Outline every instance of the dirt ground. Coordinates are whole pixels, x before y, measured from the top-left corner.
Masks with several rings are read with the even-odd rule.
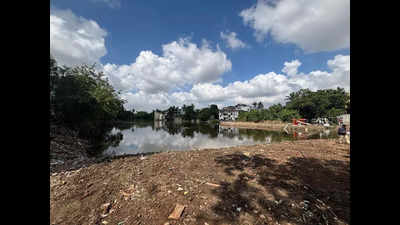
[[[150,155],[122,157],[75,170],[50,174],[50,224],[111,224],[116,225],[139,224],[143,225],[148,224],[160,225],[167,224],[199,224],[203,225],[234,224],[350,224],[350,146],[345,144],[339,144],[334,140],[323,139],[319,140],[302,140],[260,145],[180,152],[168,152]],[[178,220],[168,219],[177,203],[185,206],[182,214]]]

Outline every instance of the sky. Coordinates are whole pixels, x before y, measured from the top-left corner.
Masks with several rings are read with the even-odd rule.
[[[305,87],[314,90],[342,87],[350,91],[350,0],[271,0],[245,1],[241,0],[195,1],[171,0],[167,1],[153,0],[140,1],[124,0],[51,0],[50,5],[50,52],[60,65],[73,66],[96,63],[97,69],[105,74],[115,89],[121,91],[120,97],[126,100],[125,108],[150,112],[154,109],[164,110],[173,105],[178,106],[194,104],[196,108],[203,108],[215,103],[219,108],[240,103],[247,104],[262,102],[266,107],[279,103],[284,104],[286,96]]]

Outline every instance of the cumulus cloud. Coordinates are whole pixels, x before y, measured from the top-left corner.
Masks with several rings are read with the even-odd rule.
[[[301,64],[301,62],[297,60],[293,60],[292,62],[285,62],[284,65],[284,69],[283,67],[282,72],[286,73],[289,76],[295,76],[297,74],[298,70],[298,68]]]
[[[63,65],[72,66],[78,65],[84,63],[91,64],[96,63],[100,63],[100,58],[106,55],[107,51],[105,45],[105,37],[108,33],[96,23],[98,22],[81,17],[76,16],[71,10],[52,10],[50,14],[50,51],[59,64]]]
[[[179,41],[174,41],[162,46],[163,54],[160,56],[150,51],[142,51],[133,63],[129,65],[122,65],[108,64],[104,65],[104,72],[109,76],[110,80],[116,88],[125,91],[142,91],[143,93],[154,94],[162,92],[167,92],[174,89],[198,83],[215,82],[220,80],[222,74],[231,70],[231,61],[227,58],[226,54],[219,49],[213,50],[205,40],[200,48],[188,39],[179,39]]]
[[[274,72],[270,72],[263,74],[258,74],[249,80],[232,82],[224,86],[213,83],[200,83],[194,84],[190,91],[182,91],[174,92],[170,94],[166,93],[149,94],[139,91],[137,94],[127,93],[128,101],[136,109],[141,109],[150,111],[155,108],[165,109],[172,105],[179,106],[186,104],[193,104],[198,108],[206,107],[211,104],[217,104],[219,108],[240,103],[249,104],[256,102],[262,102],[267,107],[273,104],[285,102],[285,97],[289,95],[290,93],[304,88],[308,88],[313,91],[340,87],[349,92],[350,86],[350,56],[342,55],[338,55],[326,62],[331,71],[325,71],[315,70],[309,73],[298,72],[301,62],[297,60],[289,62],[285,62],[282,71],[285,74],[278,74]]]
[[[270,34],[276,41],[283,43],[293,43],[300,47],[307,52],[312,52],[329,51],[348,48],[350,44],[350,0],[337,0],[333,1],[329,0],[284,0],[276,1],[258,0],[257,4],[240,12],[240,15],[245,23],[254,29],[256,39],[261,42]]]
[[[232,32],[227,34],[223,32],[220,32],[220,36],[226,43],[227,47],[231,48],[232,49],[236,49],[248,47],[245,43],[236,37],[238,35],[234,32]]]

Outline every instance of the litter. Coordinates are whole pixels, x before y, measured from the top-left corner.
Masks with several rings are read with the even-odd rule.
[[[176,205],[173,212],[172,212],[168,218],[169,219],[175,219],[175,220],[179,219],[185,207],[185,206],[180,204],[176,204]]]

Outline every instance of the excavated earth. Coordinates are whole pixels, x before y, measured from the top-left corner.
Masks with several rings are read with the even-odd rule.
[[[171,224],[199,224],[203,225],[234,224],[350,224],[350,147],[346,144],[340,144],[335,140],[319,139],[317,140],[304,140],[258,145],[179,152],[166,152],[143,156],[127,156],[86,164],[78,169],[63,170],[50,174],[50,224],[125,224],[152,224],[156,225]],[[185,207],[178,219],[168,219],[178,203]]]

